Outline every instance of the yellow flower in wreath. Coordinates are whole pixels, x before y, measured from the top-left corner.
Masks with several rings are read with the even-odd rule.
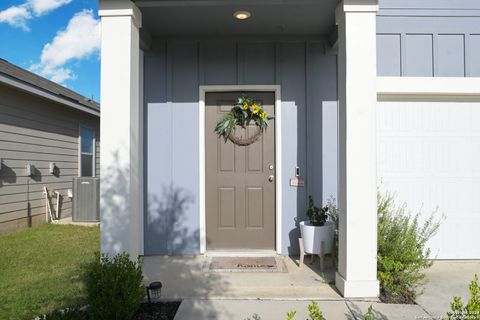
[[[243,105],[243,109],[245,110],[249,109],[249,107],[248,103],[244,103]]]
[[[258,104],[253,104],[252,106],[252,110],[253,114],[255,114],[259,113],[260,109],[257,105]]]
[[[268,117],[268,113],[266,112],[262,112],[260,116],[262,119],[267,119]]]

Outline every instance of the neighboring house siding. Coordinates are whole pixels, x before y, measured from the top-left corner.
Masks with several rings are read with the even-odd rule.
[[[199,137],[199,85],[238,85],[277,84],[282,86],[282,167],[283,183],[282,187],[283,235],[282,252],[293,254],[298,253],[298,238],[296,220],[303,220],[307,195],[312,194],[319,204],[322,200],[322,110],[328,108],[336,110],[337,102],[336,75],[336,55],[325,55],[326,44],[321,40],[306,41],[296,38],[273,41],[260,39],[246,40],[203,40],[157,41],[153,52],[145,53],[145,87],[147,154],[146,160],[148,201],[145,216],[145,254],[195,254],[199,252]],[[295,188],[288,185],[289,178],[293,178],[297,164],[301,169],[301,176],[306,180],[306,187]],[[336,132],[332,132],[333,143],[336,144]]]
[[[62,218],[70,216],[72,208],[71,199],[67,196],[68,189],[72,189],[72,178],[79,176],[79,128],[81,124],[94,128],[96,132],[96,174],[99,175],[99,119],[81,112],[72,110],[71,108],[36,97],[28,93],[4,86],[0,86],[0,158],[4,161],[0,173],[0,233],[13,231],[19,228],[31,226],[45,221],[45,196],[43,192],[43,186],[47,187],[50,193],[54,190],[59,191],[62,197],[60,214]],[[58,177],[49,173],[49,166],[50,162],[55,162],[60,170]],[[27,177],[26,172],[26,164],[33,164],[36,170],[33,177]]]
[[[380,0],[380,9],[377,19],[377,44],[378,76],[412,76],[435,77],[480,77],[480,71],[480,10],[480,1],[476,0]]]

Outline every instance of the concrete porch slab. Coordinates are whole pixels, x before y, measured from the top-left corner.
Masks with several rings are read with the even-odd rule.
[[[167,299],[264,299],[337,300],[342,298],[333,285],[333,279],[334,273],[333,269],[328,270],[323,273],[319,272],[318,259],[311,265],[307,257],[307,263],[302,267],[298,267],[298,261],[288,257],[280,257],[286,266],[287,272],[271,273],[258,273],[248,272],[236,273],[206,272],[203,267],[208,257],[202,256],[186,257],[174,256],[152,256],[144,258],[144,268],[145,282],[159,281],[163,282],[162,298]]]

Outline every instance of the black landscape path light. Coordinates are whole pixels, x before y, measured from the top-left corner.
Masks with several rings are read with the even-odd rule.
[[[162,282],[151,282],[146,288],[148,300],[149,303],[151,303],[151,296],[155,298],[159,298],[161,295]]]

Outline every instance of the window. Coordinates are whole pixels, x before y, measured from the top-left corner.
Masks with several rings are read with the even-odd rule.
[[[94,130],[86,127],[80,127],[80,145],[81,150],[80,163],[80,176],[84,177],[94,176],[95,146],[95,137]]]

